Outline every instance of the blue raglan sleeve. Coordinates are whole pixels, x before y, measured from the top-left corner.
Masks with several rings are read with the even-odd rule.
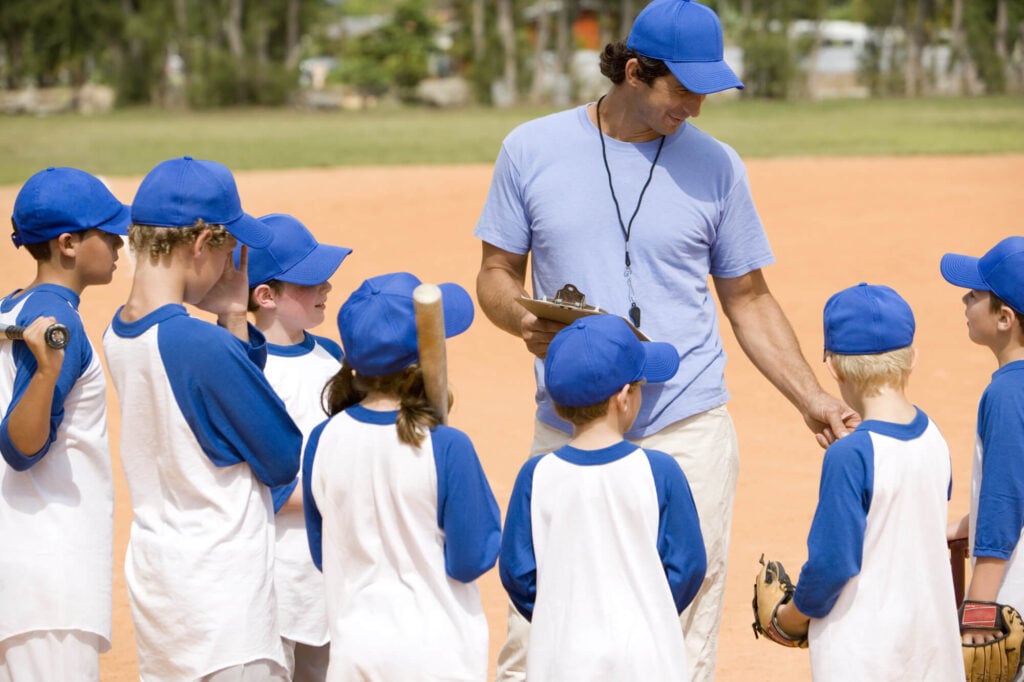
[[[257,332],[247,345],[221,327],[184,316],[160,324],[158,345],[177,404],[203,450],[215,465],[224,467],[247,462],[259,480],[270,487],[292,483],[298,472],[302,443],[302,435],[256,362],[260,354],[253,350],[253,342],[259,345],[264,337]],[[263,360],[266,351],[263,341]]]
[[[531,511],[531,503],[534,473],[538,464],[546,456],[537,456],[527,461],[518,474],[510,498],[501,540],[501,549],[499,557],[499,574],[501,581],[513,604],[523,617],[531,622],[537,591],[537,568],[533,542]]]
[[[676,461],[670,456],[662,452],[645,450],[654,478],[659,507],[659,521],[657,545],[677,611],[681,613],[695,597],[705,577],[707,566],[706,552],[696,507],[687,479]]]
[[[1008,560],[1017,546],[1024,523],[1024,371],[1016,371],[1002,376],[986,390],[979,405],[978,422],[978,435],[982,444],[982,481],[979,494],[974,545],[974,555]]]
[[[438,500],[437,523],[445,535],[445,552],[446,572],[451,578],[464,582],[471,582],[494,566],[499,551],[501,534],[500,511],[471,441],[463,432],[440,425],[431,433],[438,484]]]
[[[329,422],[325,421],[313,429],[307,442],[303,459],[302,470],[303,502],[307,538],[312,560],[317,569],[322,571],[322,518],[312,492],[312,476],[313,464],[323,430]]]
[[[808,538],[808,560],[803,566],[793,600],[800,611],[814,619],[828,615],[848,580],[860,573],[867,516],[870,507],[873,487],[874,463],[873,447],[868,431],[858,431],[836,442],[826,451],[819,489],[819,500]]]
[[[340,363],[343,359],[343,352],[339,344],[331,339],[325,337],[314,335],[312,335],[318,345],[319,345]]]
[[[11,402],[0,424],[0,453],[8,464],[17,471],[26,471],[44,458],[54,441],[65,414],[64,402],[78,380],[85,372],[93,358],[92,348],[88,340],[78,312],[63,298],[43,292],[30,294],[18,315],[17,324],[26,326],[41,316],[51,316],[69,329],[69,341],[64,350],[64,360],[54,390],[50,413],[48,437],[43,447],[37,453],[22,453],[10,440],[10,413],[21,399],[37,369],[37,360],[24,342],[15,342],[12,351],[16,369]]]

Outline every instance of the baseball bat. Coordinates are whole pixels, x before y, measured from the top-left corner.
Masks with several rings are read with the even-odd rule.
[[[70,338],[70,333],[68,329],[64,324],[56,323],[47,327],[44,333],[44,339],[49,347],[55,349],[61,349],[67,346]],[[25,327],[17,325],[5,325],[0,327],[5,338],[9,340],[23,340]]]
[[[449,410],[445,333],[441,289],[434,284],[421,284],[412,292],[416,318],[417,340],[421,370],[423,374],[425,391],[432,407],[442,424],[446,424]]]

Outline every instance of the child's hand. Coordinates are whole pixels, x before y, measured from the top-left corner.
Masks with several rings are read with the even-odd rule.
[[[64,350],[51,348],[47,343],[45,337],[45,331],[58,321],[52,316],[38,317],[26,328],[23,334],[23,339],[37,361],[37,374],[48,375],[55,378],[59,375],[64,359]]]
[[[220,278],[196,305],[200,309],[217,315],[219,319],[226,317],[240,317],[244,319],[246,315],[249,295],[247,272],[247,247],[242,246],[239,267],[235,267],[231,251],[227,252],[222,274]]]

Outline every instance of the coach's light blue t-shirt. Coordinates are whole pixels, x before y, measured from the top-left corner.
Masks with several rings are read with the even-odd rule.
[[[731,279],[775,262],[752,199],[745,167],[733,149],[687,123],[666,140],[630,235],[633,289],[642,314],[640,329],[654,340],[670,342],[678,348],[681,362],[677,375],[667,383],[643,387],[643,406],[628,439],[648,436],[677,421],[726,403],[729,396],[724,383],[725,355],[718,331],[716,305],[708,284],[708,275]],[[598,134],[583,106],[524,123],[507,136],[499,153],[488,197],[474,236],[501,249],[518,254],[531,253],[533,295],[551,297],[568,282],[586,295],[587,303],[626,317],[630,306],[625,276],[625,242],[610,192]],[[605,136],[608,161],[624,224],[628,225],[660,142],[626,143]],[[543,383],[543,364],[536,360],[538,419],[569,433],[572,427],[555,415]]]

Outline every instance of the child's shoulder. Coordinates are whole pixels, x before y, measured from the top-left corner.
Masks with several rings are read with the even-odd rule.
[[[314,345],[320,347],[333,357],[340,362],[343,357],[343,352],[341,346],[332,339],[306,332],[307,337],[312,341]]]

